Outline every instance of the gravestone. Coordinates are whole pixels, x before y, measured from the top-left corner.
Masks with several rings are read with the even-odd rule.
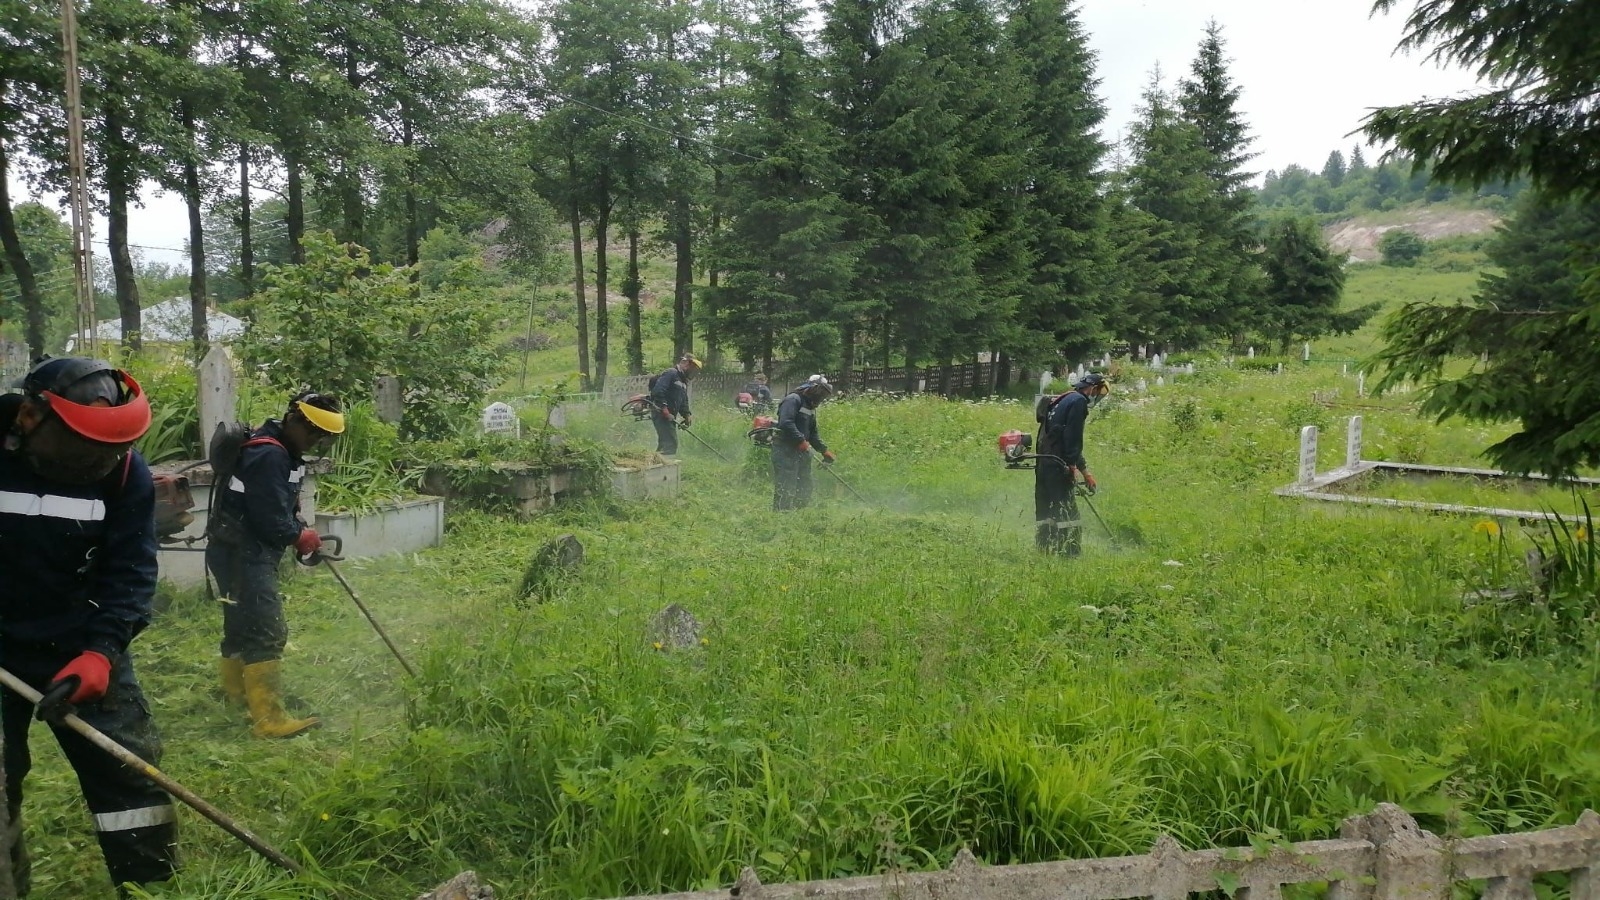
[[[1047,369],[1040,374],[1039,383],[1039,394],[1042,395],[1049,393],[1050,386],[1054,379],[1051,371]]]
[[[1364,371],[1358,371],[1357,378],[1357,389],[1358,397],[1365,398],[1365,380]]]
[[[509,405],[502,402],[495,402],[485,408],[480,422],[483,433],[488,434],[492,433],[520,435],[520,421],[514,409]]]
[[[1341,369],[1341,374],[1348,376],[1348,364],[1342,364]]]
[[[1162,357],[1160,353],[1156,353],[1151,356],[1150,363],[1151,368],[1159,370],[1162,366]]]
[[[1253,345],[1247,348],[1247,358],[1253,359],[1255,356]]]
[[[1146,345],[1138,345],[1137,358],[1144,361],[1147,357],[1147,349]]]
[[[1347,434],[1347,444],[1346,467],[1353,468],[1361,461],[1362,445],[1362,434],[1363,424],[1362,415],[1350,416]]]
[[[569,533],[560,535],[545,543],[530,559],[518,588],[518,600],[541,602],[549,599],[561,585],[578,574],[584,559],[584,548],[575,536]]]
[[[1139,378],[1136,384],[1136,392],[1143,393],[1149,389],[1145,378]]]
[[[1283,364],[1280,362],[1276,364],[1275,370],[1275,374],[1280,375],[1283,373]]]
[[[567,413],[565,405],[558,405],[550,408],[547,418],[547,425],[553,428],[565,428],[567,424]]]
[[[376,415],[380,421],[393,425],[401,424],[404,412],[403,396],[399,376],[386,375],[376,378],[374,384],[374,403]]]
[[[208,440],[215,431],[218,424],[234,422],[237,416],[236,403],[236,382],[231,360],[221,345],[213,343],[197,369],[198,405],[200,433]]]
[[[654,616],[651,621],[649,629],[649,639],[653,647],[659,650],[685,650],[698,649],[703,641],[700,623],[688,610],[679,604],[673,603]]]
[[[1185,367],[1185,373],[1191,375],[1195,374],[1195,366],[1193,362],[1188,362]]]
[[[1156,381],[1156,386],[1160,387],[1165,385],[1164,376],[1157,376]]]
[[[1110,358],[1109,353],[1105,353],[1100,361],[1100,366],[1102,369],[1109,368],[1110,364]]]
[[[1300,453],[1297,483],[1303,485],[1308,484],[1315,480],[1317,463],[1318,431],[1317,426],[1309,425],[1301,429]]]
[[[1305,362],[1309,362],[1311,357],[1311,350],[1309,342],[1305,342],[1303,346],[1302,360]]]

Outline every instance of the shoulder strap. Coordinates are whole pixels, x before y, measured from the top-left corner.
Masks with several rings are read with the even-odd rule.
[[[254,446],[270,445],[275,446],[281,449],[287,449],[281,441],[269,436],[260,436],[251,438],[240,445],[241,451],[246,448]]]

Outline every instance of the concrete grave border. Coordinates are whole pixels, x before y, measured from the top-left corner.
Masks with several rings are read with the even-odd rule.
[[[1481,478],[1593,486],[1600,486],[1600,479],[1592,478],[1559,479],[1537,473],[1519,475],[1499,470],[1362,460],[1362,416],[1350,416],[1347,432],[1345,465],[1318,474],[1317,464],[1318,427],[1310,425],[1302,427],[1296,483],[1275,490],[1274,495],[1311,500],[1517,520],[1525,522],[1554,520],[1559,517],[1552,512],[1405,500],[1337,492],[1332,489],[1376,471],[1384,471],[1431,475],[1461,475]]]

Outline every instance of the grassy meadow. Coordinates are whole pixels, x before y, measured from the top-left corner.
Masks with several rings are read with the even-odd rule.
[[[1592,621],[1568,628],[1547,609],[1464,601],[1468,592],[1516,584],[1523,547],[1542,534],[1504,523],[1297,502],[1270,493],[1293,478],[1299,426],[1324,425],[1323,467],[1342,463],[1344,417],[1364,414],[1368,457],[1471,466],[1499,429],[1418,421],[1404,397],[1355,398],[1354,366],[1292,363],[1282,376],[1201,363],[1197,374],[1137,396],[1124,383],[1090,418],[1086,453],[1101,486],[1081,559],[1042,558],[1032,547],[1032,472],[1003,469],[993,447],[999,431],[1033,427],[1029,401],[848,400],[823,407],[820,425],[860,503],[821,470],[813,509],[773,514],[764,457],[742,439],[748,422],[714,397],[699,398],[695,430],[734,462],[683,441],[681,497],[629,505],[598,498],[528,521],[453,512],[446,547],[412,556],[345,564],[347,576],[422,673],[410,683],[326,572],[300,574],[287,583],[289,688],[329,720],[325,728],[292,742],[256,742],[214,689],[218,610],[196,593],[177,594],[135,649],[168,749],[163,768],[310,867],[308,878],[288,880],[193,814],[182,813],[185,872],[156,897],[404,898],[471,867],[509,898],[581,898],[727,886],[747,864],[769,882],[944,867],[962,846],[992,864],[1143,852],[1163,832],[1192,847],[1335,836],[1340,819],[1392,800],[1440,833],[1467,835],[1567,824],[1600,796],[1600,647]],[[38,897],[111,896],[70,772],[39,730],[27,812]],[[546,603],[522,603],[514,596],[525,562],[545,539],[571,531],[588,549],[584,571]],[[570,430],[630,453],[654,446],[650,428],[599,407],[573,413]],[[659,645],[650,620],[675,603],[700,622],[699,642],[688,650]]]

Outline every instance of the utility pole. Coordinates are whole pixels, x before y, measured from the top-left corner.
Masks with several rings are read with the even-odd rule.
[[[85,159],[77,39],[77,28],[74,0],[62,0],[62,24],[64,51],[65,89],[69,152],[69,198],[71,210],[78,333],[85,336],[89,355],[98,355],[97,322],[93,295],[91,234],[92,227]],[[82,349],[75,346],[74,352],[83,353]]]

